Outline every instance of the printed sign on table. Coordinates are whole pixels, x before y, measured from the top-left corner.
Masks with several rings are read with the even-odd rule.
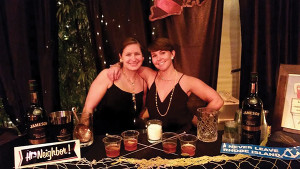
[[[285,97],[283,113],[281,127],[282,127],[295,130],[300,130],[300,82],[300,75],[296,74],[289,74],[286,88],[286,93]]]
[[[300,159],[300,146],[294,147],[268,147],[255,145],[245,144],[236,144],[222,143],[220,152],[222,153],[235,154],[246,154],[246,155],[262,157],[269,158],[277,158],[287,160],[293,160]]]
[[[80,144],[79,140],[71,140],[69,141],[59,142],[34,145],[15,147],[14,150],[15,164],[15,168],[31,167],[35,166],[46,165],[61,162],[77,161],[81,159],[80,148]]]

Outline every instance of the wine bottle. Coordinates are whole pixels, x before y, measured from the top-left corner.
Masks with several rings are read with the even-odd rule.
[[[260,144],[261,128],[261,119],[263,108],[263,104],[262,100],[258,97],[258,76],[256,72],[252,72],[251,74],[250,91],[248,96],[243,100],[242,105],[242,130],[241,143],[244,144],[253,144],[258,145]]]
[[[46,113],[42,107],[41,108],[39,97],[38,88],[36,80],[29,80],[30,100],[30,107],[28,111],[27,112],[27,130],[28,140],[30,144],[39,144],[44,143],[48,140],[46,138],[47,126],[47,120]]]

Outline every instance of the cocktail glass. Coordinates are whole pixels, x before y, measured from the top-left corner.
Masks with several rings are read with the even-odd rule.
[[[138,141],[139,132],[135,130],[128,130],[123,132],[121,133],[123,134],[121,134],[123,138],[124,146],[126,151],[133,151],[137,149],[137,145]]]
[[[193,156],[195,155],[197,140],[198,140],[196,136],[191,134],[184,134],[179,137],[181,148],[181,155],[184,156]]]
[[[164,152],[170,154],[170,153],[174,153],[176,152],[177,142],[177,133],[171,132],[164,132],[162,135],[162,144]]]
[[[117,157],[120,155],[120,150],[122,137],[117,135],[109,135],[104,138],[103,137],[104,146],[105,144],[105,149],[107,157],[112,157],[110,158]]]

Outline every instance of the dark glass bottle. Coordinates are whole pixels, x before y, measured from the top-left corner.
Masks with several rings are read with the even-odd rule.
[[[261,128],[261,119],[263,108],[263,103],[259,97],[258,96],[258,83],[257,85],[258,80],[258,76],[256,72],[252,72],[251,74],[250,91],[248,96],[243,100],[242,105],[242,130],[241,143],[244,144],[253,144],[258,145],[260,144]]]
[[[29,80],[30,100],[30,107],[28,111],[27,112],[27,130],[28,140],[30,144],[39,144],[44,143],[48,140],[46,138],[47,126],[47,119],[46,114],[44,110],[40,105],[40,103],[38,89],[36,80]]]

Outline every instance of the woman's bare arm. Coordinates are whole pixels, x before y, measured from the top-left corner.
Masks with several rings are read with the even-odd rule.
[[[82,114],[82,116],[84,116],[94,112],[94,110],[101,100],[109,87],[113,83],[107,76],[107,69],[104,69],[103,71],[99,73],[99,74],[93,82],[89,90],[85,103]]]
[[[206,107],[208,108],[212,108],[213,109],[218,110],[223,106],[224,102],[223,100],[217,92],[209,86],[199,79],[190,76],[186,76],[184,82],[186,82],[182,85],[185,86],[188,90],[188,92],[190,92],[194,94],[200,98],[202,100],[208,103]],[[197,124],[197,118],[195,115],[192,120],[193,125],[196,126]]]
[[[196,95],[197,96],[204,101],[208,103],[206,107],[218,110],[223,106],[224,102],[220,95],[212,88],[199,79],[189,76],[187,76],[186,81],[186,83],[188,86],[189,91]]]
[[[138,73],[146,82],[149,88],[152,83],[153,83],[156,73],[157,72],[152,69],[147,67],[141,66],[138,71]],[[107,77],[112,81],[117,80],[119,78],[121,70],[121,68],[120,64],[115,64],[109,68],[107,72]]]
[[[150,87],[151,86],[153,82],[157,72],[154,70],[148,67],[141,66],[138,71],[138,73],[146,82],[148,86],[149,89]]]

